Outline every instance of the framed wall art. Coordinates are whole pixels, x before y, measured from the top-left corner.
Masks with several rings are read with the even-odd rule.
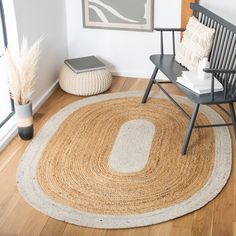
[[[90,28],[121,29],[126,30],[149,31],[153,31],[154,19],[154,0],[83,0],[83,23],[85,28]]]

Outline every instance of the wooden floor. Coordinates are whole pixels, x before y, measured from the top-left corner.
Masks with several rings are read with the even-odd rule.
[[[11,236],[15,235],[32,236],[36,235],[47,236],[109,236],[179,236],[201,235],[204,236],[212,235],[217,236],[227,236],[236,235],[236,167],[234,161],[231,177],[227,185],[219,196],[213,201],[203,208],[193,213],[175,220],[160,224],[148,227],[120,230],[100,230],[80,227],[64,223],[48,217],[35,210],[25,202],[18,192],[15,179],[16,169],[20,159],[29,142],[25,142],[16,137],[0,155],[0,236]],[[80,97],[69,95],[58,89],[41,108],[35,116],[35,128],[37,133],[42,126],[52,115],[63,107],[74,101],[81,99]],[[110,92],[114,92],[136,90],[145,90],[148,80],[120,78],[115,78]],[[173,93],[178,93],[178,90],[172,85],[164,85]],[[234,159],[235,157],[235,142],[233,142]],[[224,115],[225,120],[229,120]]]

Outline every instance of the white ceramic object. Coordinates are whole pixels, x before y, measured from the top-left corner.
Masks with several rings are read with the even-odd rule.
[[[205,57],[199,62],[198,69],[198,78],[201,80],[203,80],[211,78],[211,74],[204,72],[204,69],[206,69],[210,67],[210,64],[207,57]]]

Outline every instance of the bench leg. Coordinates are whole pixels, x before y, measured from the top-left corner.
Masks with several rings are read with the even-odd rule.
[[[148,97],[152,87],[155,81],[155,79],[159,69],[157,67],[155,68],[149,83],[147,87],[144,95],[142,101],[143,104],[146,103]]]
[[[199,110],[200,104],[196,104],[196,105],[193,112],[189,125],[186,135],[182,149],[182,155],[186,155],[189,142],[191,137],[192,131],[194,127],[197,115]]]
[[[236,120],[235,111],[233,103],[229,103],[231,116],[232,121],[234,129],[235,137],[236,139]]]

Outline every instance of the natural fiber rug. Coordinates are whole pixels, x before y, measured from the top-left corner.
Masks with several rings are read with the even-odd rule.
[[[185,118],[165,97],[153,94],[145,105],[140,103],[143,92],[128,92],[96,96],[76,102],[66,107],[52,117],[46,124],[32,142],[22,158],[17,174],[17,181],[19,190],[28,203],[40,211],[54,218],[78,225],[100,228],[123,228],[150,225],[169,220],[186,214],[202,207],[219,194],[226,183],[231,171],[231,141],[228,129],[224,127],[205,129],[194,129],[187,155],[181,157],[181,149],[188,122]],[[211,108],[204,106],[200,111],[197,121],[198,124],[223,123],[223,119]],[[191,103],[185,98],[176,96],[177,100],[184,105],[187,111],[191,112]]]

